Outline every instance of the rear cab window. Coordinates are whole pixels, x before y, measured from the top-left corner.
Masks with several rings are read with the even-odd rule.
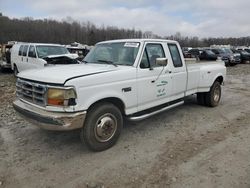
[[[172,43],[168,44],[169,49],[172,59],[174,67],[182,67],[183,65],[182,60],[180,55],[179,50],[176,44],[170,44]]]

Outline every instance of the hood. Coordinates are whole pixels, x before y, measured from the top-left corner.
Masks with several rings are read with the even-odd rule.
[[[65,54],[55,55],[50,55],[43,58],[43,59],[47,58],[52,59],[52,58],[67,57],[73,59],[75,59],[79,57],[78,54],[74,54],[69,53]]]
[[[59,65],[51,67],[46,67],[42,69],[33,69],[25,71],[20,72],[18,75],[19,78],[22,78],[30,80],[35,81],[46,83],[59,84],[65,84],[66,81],[70,79],[79,77],[88,76],[96,74],[99,74],[112,71],[116,71],[122,68],[123,66],[114,67],[113,65],[109,65],[91,64],[77,64],[73,65]]]
[[[46,64],[44,65],[46,66],[52,64],[79,64],[80,62],[76,59],[70,57],[66,55],[57,55],[55,56],[49,56],[42,58],[48,63]]]

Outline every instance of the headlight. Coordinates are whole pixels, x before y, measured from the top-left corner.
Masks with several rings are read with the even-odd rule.
[[[74,89],[72,88],[48,88],[47,99],[47,103],[48,105],[57,106],[71,106],[76,104],[75,100],[76,98],[76,93]]]

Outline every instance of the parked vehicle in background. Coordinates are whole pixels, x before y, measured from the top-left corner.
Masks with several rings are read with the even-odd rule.
[[[11,69],[11,49],[13,46],[13,44],[11,43],[9,44],[5,44],[1,46],[1,50],[0,65],[0,69],[4,70],[9,69]]]
[[[184,58],[192,58],[192,54],[188,53],[190,52],[188,51],[192,49],[192,47],[182,47],[182,50]]]
[[[210,50],[206,49],[205,50],[201,50],[200,57],[199,55],[200,60],[213,60],[211,61],[217,60],[217,56]]]
[[[200,54],[200,49],[196,48],[192,48],[194,49],[191,49],[187,52],[192,55],[190,56],[193,58],[198,58]]]
[[[11,67],[14,72],[15,76],[19,72],[29,69],[43,68],[48,65],[70,64],[75,64],[80,62],[75,59],[79,56],[76,54],[70,54],[69,52],[64,46],[56,44],[34,43],[18,43],[13,46],[11,56]]]
[[[91,47],[87,45],[83,45],[79,43],[73,42],[75,43],[72,43],[69,45],[64,46],[67,48],[70,53],[74,54],[78,54],[79,58],[78,56],[78,60],[83,60],[83,58],[87,55],[91,48]]]
[[[229,61],[227,55],[225,55],[225,51],[223,49],[219,48],[212,48],[211,51],[218,57],[216,58],[220,58],[223,62],[224,61],[226,66],[229,66]]]
[[[240,50],[232,49],[233,52],[238,53],[240,54],[241,58],[241,63],[246,63],[244,62],[250,61],[250,53],[247,52],[247,51],[239,49]]]
[[[64,130],[81,129],[80,135],[83,141],[89,148],[95,151],[101,151],[112,147],[118,139],[122,130],[124,117],[135,122],[183,104],[185,97],[193,94],[197,94],[198,103],[210,107],[214,107],[219,104],[221,96],[221,85],[225,79],[226,73],[226,69],[224,63],[220,61],[198,63],[195,61],[189,61],[187,65],[178,42],[174,41],[157,39],[126,39],[121,40],[107,41],[98,43],[88,54],[84,59],[85,64],[55,67],[51,67],[37,71],[27,71],[18,75],[17,84],[16,82],[18,99],[14,102],[14,108],[37,126],[45,129],[56,130]]]
[[[241,61],[241,57],[239,53],[234,53],[231,49],[227,48],[212,48],[211,50],[223,61],[224,61],[226,66],[233,66],[240,63]]]
[[[235,53],[229,48],[223,48],[223,51],[224,49],[226,56],[230,59],[228,59],[230,67],[231,66],[233,66],[237,64],[241,63],[241,57],[240,53],[235,52]]]
[[[248,48],[244,49],[246,52],[250,53],[250,49]]]
[[[217,57],[211,50],[207,49],[202,49],[194,48],[190,50],[189,51],[190,55],[191,53],[191,57],[197,58],[201,60],[210,60],[212,61],[217,60]]]

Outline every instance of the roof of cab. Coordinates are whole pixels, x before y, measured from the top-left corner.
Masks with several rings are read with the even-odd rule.
[[[144,38],[146,39],[123,39],[115,40],[103,41],[96,44],[107,43],[123,42],[163,42],[172,43],[176,43],[178,42],[173,40],[157,39],[148,39]]]

